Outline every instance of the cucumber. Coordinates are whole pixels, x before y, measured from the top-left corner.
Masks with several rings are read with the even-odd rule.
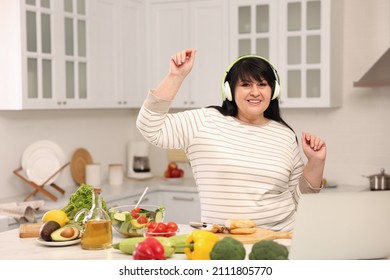
[[[112,245],[113,248],[116,249],[120,250],[122,253],[132,255],[134,252],[137,244],[145,240],[148,237],[131,237],[133,238],[129,238],[123,239],[119,242]],[[172,242],[169,238],[165,237],[153,237],[155,238],[161,243],[164,248],[164,254],[167,258],[172,256],[175,252],[175,247],[174,242]]]
[[[120,226],[119,231],[122,232],[128,232],[129,226],[130,226],[130,222],[128,221],[124,221],[126,222],[122,222],[122,224]]]
[[[189,234],[180,234],[167,238],[172,242],[173,242],[175,249],[175,253],[184,253],[186,246],[186,240]]]
[[[113,216],[115,220],[122,222],[126,221],[126,214],[122,212],[123,213],[119,212],[117,214],[116,212]]]
[[[157,210],[155,214],[155,221],[156,223],[163,222],[164,217],[164,213],[161,211]]]

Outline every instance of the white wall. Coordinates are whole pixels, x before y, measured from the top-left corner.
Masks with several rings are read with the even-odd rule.
[[[134,139],[134,117],[137,111],[127,110],[47,110],[45,111],[0,111],[0,199],[30,192],[32,188],[13,174],[13,170],[20,166],[22,155],[27,146],[36,141],[46,139],[55,142],[62,147],[69,161],[74,151],[80,147],[86,148],[90,153],[94,161],[102,164],[102,177],[107,178],[108,163],[126,163],[126,149],[127,141]],[[63,170],[56,183],[65,188],[76,186],[71,176],[70,165]]]
[[[390,147],[388,143],[390,138],[390,88],[375,89],[367,88],[353,88],[353,82],[359,80],[365,72],[390,46],[390,0],[345,0],[344,36],[343,87],[339,89],[344,98],[342,108],[332,109],[283,109],[283,117],[294,128],[298,135],[303,131],[315,133],[327,141],[328,153],[325,175],[328,180],[341,184],[362,186],[370,184],[361,174],[369,175],[378,172],[382,166],[390,173]],[[23,151],[29,144],[37,140],[48,139],[57,143],[62,147],[69,158],[77,147],[83,147],[89,150],[94,160],[103,164],[103,177],[107,177],[107,167],[109,163],[126,163],[126,147],[127,141],[141,137],[134,127],[137,110],[77,110],[61,111],[50,110],[46,111],[0,112],[0,200],[29,192],[33,190],[11,172],[19,166]],[[152,170],[160,175],[165,168],[166,152],[152,147]],[[58,184],[65,187],[73,187],[74,183],[68,166],[60,176]]]

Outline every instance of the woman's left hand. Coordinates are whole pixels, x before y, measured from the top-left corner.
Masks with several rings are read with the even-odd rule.
[[[303,132],[301,141],[302,143],[302,148],[304,153],[308,160],[316,160],[325,161],[326,157],[326,143],[321,139],[311,134]]]

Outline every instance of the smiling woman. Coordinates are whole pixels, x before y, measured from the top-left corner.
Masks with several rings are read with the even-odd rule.
[[[242,56],[230,65],[222,81],[223,106],[214,106],[175,113],[168,113],[170,105],[185,78],[191,72],[197,51],[191,49],[178,52],[171,57],[169,73],[154,90],[150,92],[138,115],[137,126],[144,137],[155,146],[168,149],[183,149],[188,157],[199,191],[202,221],[208,223],[223,224],[225,220],[233,218],[240,219],[251,219],[260,227],[277,231],[292,231],[296,209],[302,193],[321,191],[326,152],[325,142],[313,135],[304,133],[301,139],[303,150],[308,160],[305,166],[299,152],[298,142],[295,133],[280,116],[278,96],[280,95],[279,78],[276,71],[268,61],[256,55]]]

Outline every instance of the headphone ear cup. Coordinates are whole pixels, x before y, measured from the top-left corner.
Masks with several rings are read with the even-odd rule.
[[[231,89],[229,84],[227,80],[224,84],[223,99],[224,102],[227,98],[227,100],[231,101],[233,100],[232,95]]]
[[[280,90],[280,86],[278,82],[279,81],[275,81],[275,88],[273,93],[272,100],[277,99],[279,98],[281,89]]]

